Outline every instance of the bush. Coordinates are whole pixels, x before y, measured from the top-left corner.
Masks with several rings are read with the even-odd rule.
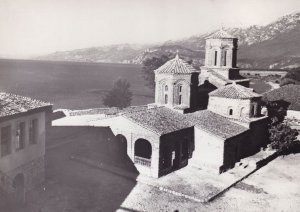
[[[106,106],[111,107],[117,107],[122,109],[123,108],[130,106],[132,97],[132,93],[130,90],[130,86],[129,82],[125,79],[118,79],[118,80],[114,82],[113,88],[107,93],[103,100],[103,104]]]
[[[154,71],[155,70],[167,62],[172,56],[170,55],[171,56],[162,55],[161,57],[157,57],[147,58],[147,59],[143,61],[143,66],[142,70],[144,78],[147,82],[147,86],[148,86],[152,89],[154,89],[155,85],[154,78],[155,80],[155,76]]]
[[[299,145],[299,141],[297,139],[298,134],[297,130],[293,129],[291,129],[291,127],[284,123],[278,123],[280,124],[271,125],[271,126],[269,129],[270,138],[269,136],[270,142],[270,147],[273,149],[279,150],[281,153],[285,153],[292,152],[290,151],[298,145]]]
[[[292,84],[296,84],[296,81],[292,79],[288,78],[283,78],[280,83],[280,85],[281,87],[285,85]]]

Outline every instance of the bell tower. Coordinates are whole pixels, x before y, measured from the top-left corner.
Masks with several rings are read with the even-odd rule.
[[[200,84],[202,84],[206,81],[208,81],[212,84],[218,87],[233,83],[233,81],[246,87],[249,87],[249,80],[244,78],[239,74],[239,70],[240,70],[237,66],[237,58],[238,42],[238,38],[231,35],[222,29],[214,33],[206,38],[205,63],[203,67],[201,67],[201,72],[199,80]]]
[[[206,43],[205,62],[205,66],[211,68],[226,68],[224,69],[232,68],[236,68],[237,60],[237,55],[238,39],[221,30],[221,31],[218,32],[207,38]]]

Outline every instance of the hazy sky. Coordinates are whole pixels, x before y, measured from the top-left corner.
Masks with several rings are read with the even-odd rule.
[[[277,17],[300,10],[300,0],[50,0],[49,0],[0,0],[0,56],[13,57],[25,57],[65,50],[121,43],[151,43],[186,37],[196,34],[203,33],[219,28],[223,25],[227,27],[238,27],[256,24],[261,25],[274,21]]]

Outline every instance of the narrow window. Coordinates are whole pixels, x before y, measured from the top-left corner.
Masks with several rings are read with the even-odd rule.
[[[30,121],[29,130],[29,143],[31,144],[35,144],[37,143],[38,131],[38,120],[36,119],[34,119]]]
[[[215,56],[214,65],[217,66],[217,57],[218,53],[219,52],[215,51],[215,55],[213,56]]]
[[[179,95],[179,105],[183,104],[182,103],[182,95]]]
[[[182,86],[179,86],[179,92],[182,92]]]
[[[1,128],[1,157],[5,156],[11,153],[11,126],[8,126]]]
[[[169,86],[165,85],[165,91],[168,91],[168,87]]]
[[[226,64],[227,60],[227,50],[225,50],[224,55],[224,66],[228,65]]]
[[[233,109],[229,109],[229,115],[233,115]]]
[[[25,122],[20,122],[22,123],[19,123],[16,133],[17,142],[16,143],[16,149],[19,150],[24,148],[25,146]]]
[[[165,104],[168,104],[168,96],[169,95],[165,94]]]
[[[253,116],[254,118],[255,114],[255,108],[256,106],[255,105],[251,105],[251,116]]]

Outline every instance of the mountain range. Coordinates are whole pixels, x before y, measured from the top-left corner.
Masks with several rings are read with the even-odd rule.
[[[225,28],[224,30],[235,36],[239,39],[238,65],[243,68],[290,69],[300,66],[300,12],[286,15],[267,25],[263,26],[254,25],[247,28]],[[125,63],[133,63],[140,64],[146,59],[150,57],[158,57],[162,55],[173,55],[178,50],[181,57],[187,60],[191,60],[196,65],[202,65],[204,61],[205,45],[205,38],[215,31],[212,32],[193,36],[181,40],[167,41],[163,43],[152,45],[122,44],[81,49],[69,51],[56,52],[52,54],[41,56],[34,59],[47,60],[79,61],[90,62]]]

